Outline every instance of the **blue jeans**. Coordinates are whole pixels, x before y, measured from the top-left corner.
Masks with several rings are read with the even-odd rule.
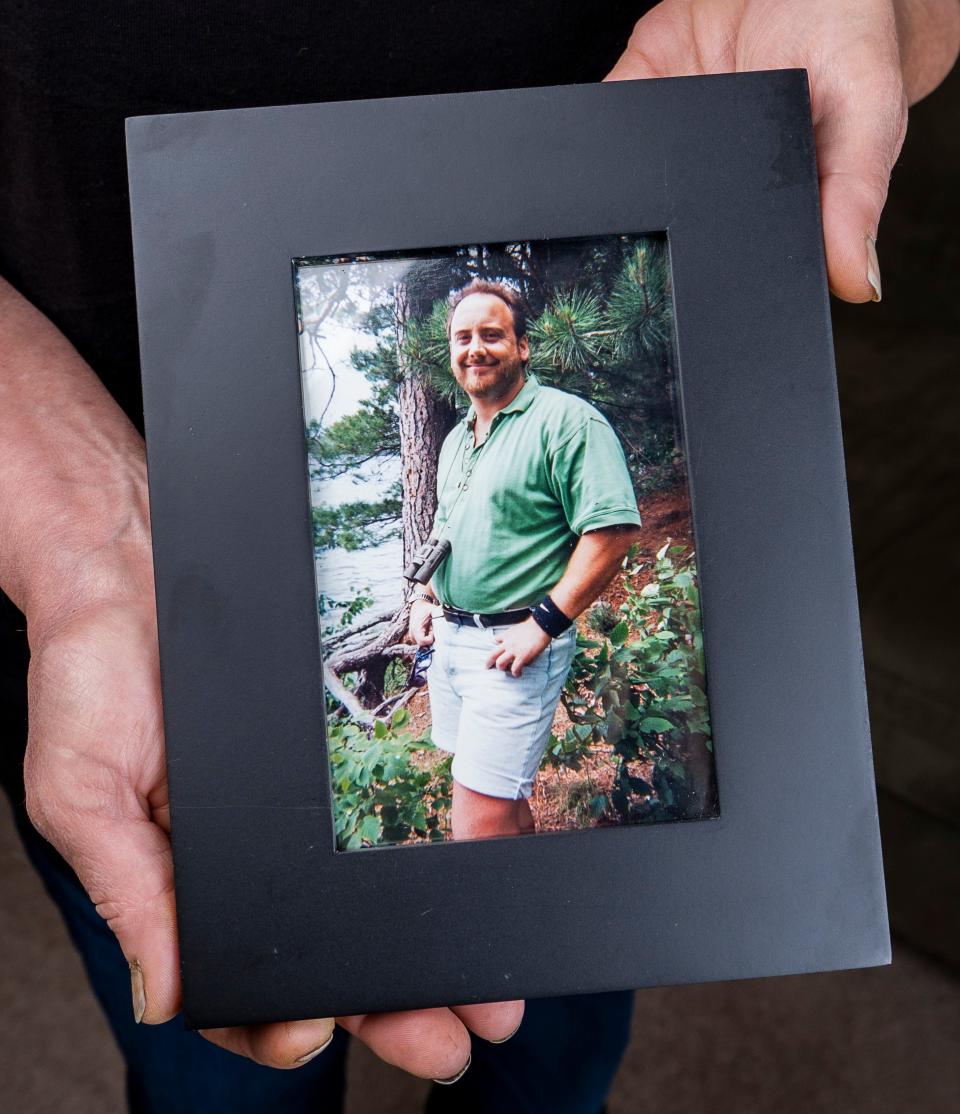
[[[30,825],[21,805],[13,810],[28,855],[59,908],[127,1064],[127,1100],[132,1114],[302,1114],[337,1114],[342,1108],[347,1035],[338,1028],[331,1046],[307,1066],[291,1071],[265,1068],[210,1044],[177,1018],[161,1026],[137,1026],[133,1020],[128,969],[115,938],[67,867]],[[474,1039],[472,1066],[457,1084],[432,1088],[426,1114],[599,1114],[628,1038],[633,994],[624,992],[529,1001],[520,1031],[503,1046]]]

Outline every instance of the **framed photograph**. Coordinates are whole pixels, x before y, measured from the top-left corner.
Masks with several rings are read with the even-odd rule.
[[[673,306],[666,236],[649,234],[472,246],[420,254],[296,260],[295,271],[327,715],[325,730],[338,850],[717,816],[690,502],[678,407]],[[553,638],[542,636],[530,611],[563,579],[567,568],[581,599]],[[532,661],[515,669],[494,660],[507,635],[526,638],[528,629],[541,642]],[[427,572],[416,566],[420,549],[427,553]]]
[[[861,966],[890,960],[806,73],[782,72],[148,117],[127,124],[174,854],[186,1017],[207,1026]]]

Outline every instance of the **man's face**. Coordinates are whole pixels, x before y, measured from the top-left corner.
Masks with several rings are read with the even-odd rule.
[[[467,296],[456,308],[451,321],[450,338],[451,370],[459,385],[469,396],[492,401],[509,394],[523,377],[523,364],[529,356],[526,336],[517,341],[511,312],[506,303],[495,295],[478,293]]]

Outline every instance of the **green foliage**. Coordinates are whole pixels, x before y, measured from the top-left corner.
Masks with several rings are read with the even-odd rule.
[[[610,318],[617,325],[613,347],[615,357],[622,361],[633,361],[652,356],[659,361],[672,347],[672,303],[670,293],[669,261],[665,253],[645,245],[638,245],[632,256],[628,258],[612,289],[608,304]]]
[[[383,499],[376,501],[357,501],[341,504],[335,507],[314,506],[311,513],[315,549],[322,550],[338,547],[351,551],[378,545],[389,537],[399,535],[402,504],[400,486],[398,482],[391,487]]]
[[[358,591],[352,584],[350,590],[357,593],[347,600],[337,600],[322,592],[318,593],[318,609],[321,619],[332,611],[341,611],[336,624],[327,624],[322,626],[322,635],[327,636],[340,629],[350,626],[361,613],[372,605],[374,601],[368,585]]]
[[[705,814],[705,805],[691,772],[689,759],[699,749],[711,749],[705,690],[703,653],[696,571],[692,561],[676,568],[672,558],[681,548],[664,546],[652,567],[653,579],[639,592],[632,582],[644,565],[630,566],[624,579],[626,598],[620,609],[621,619],[594,638],[578,637],[578,651],[561,697],[571,723],[563,738],[551,737],[543,764],[577,770],[592,748],[602,743],[612,747],[616,773],[608,804],[623,822],[665,819],[684,819]]]
[[[528,336],[531,347],[531,369],[550,375],[559,371],[563,378],[590,372],[604,362],[605,352],[609,347],[611,330],[599,297],[591,291],[575,287],[572,291],[558,292],[528,330]]]
[[[425,377],[439,396],[457,405],[466,407],[467,398],[460,389],[450,370],[450,355],[446,324],[448,308],[446,296],[434,303],[430,311],[425,317],[408,322],[404,340],[403,355],[406,366],[414,373]]]
[[[415,739],[406,727],[410,717],[406,709],[399,709],[389,721],[377,720],[372,733],[352,722],[330,722],[327,731],[337,845],[342,851],[412,840],[442,841],[449,835],[449,813],[452,797],[451,756],[438,761],[425,761],[422,756],[435,749],[429,741]],[[419,752],[421,759],[419,763],[414,760]]]
[[[312,472],[315,477],[325,479],[352,473],[361,465],[370,460],[400,454],[400,437],[395,416],[388,410],[363,400],[357,412],[341,418],[327,429],[321,430],[317,422],[312,422],[307,434],[307,445],[312,464]]]

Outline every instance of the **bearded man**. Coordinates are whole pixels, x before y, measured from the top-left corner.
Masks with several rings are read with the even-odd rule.
[[[454,754],[452,826],[455,839],[523,834],[535,829],[529,801],[576,644],[575,619],[608,585],[638,534],[640,515],[622,448],[611,426],[595,407],[575,395],[543,385],[525,369],[529,356],[525,311],[519,295],[507,285],[476,280],[453,296],[448,318],[451,372],[472,403],[465,417],[444,440],[438,464],[438,505],[432,534],[451,548],[427,587],[415,588],[409,633],[418,645],[435,647],[429,683],[433,743]]]

